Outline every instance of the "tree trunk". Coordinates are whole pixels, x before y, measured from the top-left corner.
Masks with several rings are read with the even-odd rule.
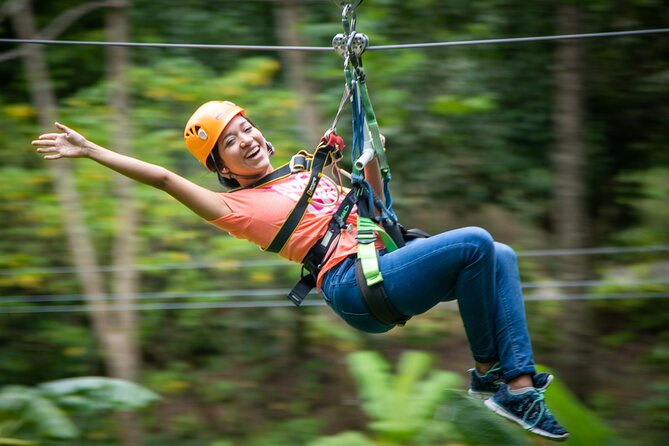
[[[556,92],[556,107],[554,120],[556,140],[555,165],[555,215],[554,219],[558,248],[583,248],[589,241],[589,221],[586,210],[585,145],[583,137],[584,112],[583,108],[584,62],[583,43],[579,40],[564,40],[558,44],[555,60]],[[588,301],[573,301],[565,304],[565,319],[562,326],[562,375],[571,389],[581,396],[586,396],[589,379],[587,373],[591,366],[591,319]],[[575,4],[565,2],[560,4],[557,17],[559,34],[574,34],[582,32],[582,13]],[[560,265],[558,273],[563,280],[578,280],[587,278],[589,268],[587,258],[582,256],[561,257],[564,262]],[[571,289],[577,295],[584,290]]]
[[[95,306],[97,310],[91,309],[88,313],[101,348],[109,376],[136,381],[138,371],[138,350],[134,340],[136,322],[133,311],[111,311],[111,305],[125,305],[132,302],[131,298],[136,292],[137,277],[134,272],[121,272],[114,278],[115,292],[128,297],[115,303],[109,301],[103,277],[98,268],[97,256],[93,241],[86,224],[80,197],[76,188],[70,159],[47,163],[63,214],[68,249],[89,308]],[[56,99],[42,46],[26,45],[22,55],[32,100],[37,112],[39,125],[44,129],[51,129],[56,118]],[[115,263],[122,265],[133,264],[132,250],[136,217],[132,206],[128,206],[130,191],[127,182],[117,185],[117,192],[123,203],[120,207],[120,228],[128,232],[120,233],[115,245]],[[129,138],[127,121],[127,88],[123,75],[126,65],[125,56],[115,54],[110,59],[110,66],[118,64],[110,75],[114,88],[112,104],[118,115],[117,126],[124,129],[116,132],[122,139],[115,141],[122,147],[128,147]],[[12,21],[17,35],[23,39],[31,39],[37,35],[31,1],[16,1],[11,8]],[[136,446],[142,443],[136,441],[126,441],[126,433],[134,430],[135,422],[120,429],[124,445]],[[116,17],[113,27],[124,26]],[[135,440],[140,437],[132,435],[129,440]]]
[[[280,57],[289,86],[297,94],[299,110],[296,118],[300,124],[301,138],[306,146],[311,149],[317,145],[326,130],[319,110],[314,101],[316,88],[308,77],[309,65],[307,54],[301,51],[280,51]],[[304,42],[298,30],[304,14],[301,0],[283,0],[274,6],[275,30],[280,44],[284,46],[304,46]],[[295,333],[293,345],[293,356],[298,362],[306,355],[307,347],[307,339],[305,332],[304,312],[300,312],[296,320]]]
[[[138,217],[132,194],[133,182],[126,177],[117,174],[115,178],[115,194],[119,202],[117,218],[117,233],[114,245],[113,262],[117,267],[112,281],[113,293],[120,297],[115,301],[117,321],[116,327],[118,344],[113,357],[112,372],[115,377],[135,382],[138,378],[140,357],[136,338],[137,328],[137,312],[131,308],[136,302],[139,278],[136,270],[124,266],[135,264],[135,252],[136,230]],[[107,74],[110,85],[110,107],[113,113],[112,144],[120,153],[130,154],[132,136],[130,119],[130,96],[127,75],[129,64],[129,50],[125,47],[107,47]],[[107,41],[129,41],[129,23],[128,16],[129,2],[120,2],[117,7],[108,8],[106,14]],[[119,414],[120,434],[123,446],[138,446],[142,444],[142,430],[137,418],[126,412]]]
[[[106,303],[102,298],[106,295],[101,274],[96,271],[97,263],[95,250],[84,219],[80,197],[74,183],[71,161],[67,160],[47,163],[63,213],[64,223],[69,250],[88,304],[105,307]],[[51,129],[56,118],[56,99],[53,90],[47,64],[41,46],[27,44],[23,59],[25,70],[33,103],[36,108],[39,125],[44,129]],[[23,39],[31,39],[35,34],[34,19],[30,2],[24,1],[12,14],[12,22],[18,36]],[[90,315],[97,334],[106,333],[109,324],[106,311],[91,311]]]
[[[123,267],[136,263],[134,246],[136,238],[137,212],[132,196],[133,182],[126,177],[117,174],[115,178],[115,194],[119,201],[117,223],[118,231],[114,245],[114,264],[120,267],[115,270],[113,281],[113,292],[120,297],[115,301],[119,308],[114,312],[118,317],[118,327],[121,332],[127,334],[123,351],[118,353],[117,359],[121,362],[115,365],[116,376],[133,381],[137,379],[139,360],[135,337],[137,322],[137,312],[126,308],[135,304],[139,278],[136,270]],[[129,90],[127,78],[128,62],[128,51],[126,47],[107,47],[107,69],[111,88],[110,95],[110,107],[113,112],[112,142],[116,150],[125,154],[130,154],[131,126],[128,117],[130,113],[129,100]],[[128,41],[128,23],[126,7],[109,8],[107,15],[107,37],[109,41]]]
[[[314,101],[316,89],[307,75],[309,71],[309,64],[306,52],[300,51],[281,51],[280,56],[287,78],[288,83],[292,90],[297,93],[299,106],[297,119],[301,123],[302,139],[306,140],[307,147],[315,147],[326,130],[319,110]],[[304,13],[301,0],[282,0],[274,8],[276,34],[280,44],[284,46],[303,46],[304,42],[298,31]]]

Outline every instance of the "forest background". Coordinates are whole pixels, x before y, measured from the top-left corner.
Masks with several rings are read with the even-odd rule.
[[[194,108],[210,99],[227,99],[243,105],[277,149],[277,165],[301,148],[313,148],[334,117],[343,89],[343,61],[335,52],[266,51],[47,45],[21,45],[4,41],[0,47],[0,222],[0,444],[248,445],[517,444],[534,440],[509,431],[457,396],[467,387],[468,349],[455,304],[445,304],[384,336],[361,334],[344,325],[313,295],[305,308],[291,308],[283,296],[299,275],[299,268],[212,228],[157,190],[128,182],[89,161],[47,163],[34,153],[29,142],[59,120],[96,142],[170,168],[209,188],[220,187],[185,150],[181,130]],[[572,444],[665,444],[669,439],[669,206],[669,35],[654,34],[609,38],[372,51],[363,56],[371,98],[388,146],[395,209],[404,224],[434,233],[466,225],[482,226],[518,251],[536,360],[559,377],[551,401],[573,434]],[[38,1],[8,0],[0,5],[0,38],[253,45],[327,46],[342,29],[340,9],[332,1]],[[368,0],[357,8],[357,30],[368,35],[371,45],[468,40],[660,28],[669,26],[669,11],[663,0],[514,1]],[[161,397],[148,407],[130,414],[122,404],[77,405],[76,391],[49,412],[38,412],[44,382],[82,376],[105,376],[136,382]],[[50,419],[74,423],[68,433],[44,424]],[[339,131],[349,142],[348,115],[343,115]],[[481,434],[481,425],[497,426],[500,432]]]

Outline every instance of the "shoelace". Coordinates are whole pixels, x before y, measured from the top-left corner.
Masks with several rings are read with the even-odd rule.
[[[501,365],[499,362],[495,362],[492,367],[482,375],[477,372],[475,368],[473,368],[469,369],[470,372],[474,374],[474,372],[479,379],[483,379],[493,374],[496,374],[502,371]]]
[[[501,364],[498,362],[494,364],[493,365],[490,370],[487,371],[485,375],[489,375],[488,374],[501,372],[502,368],[501,369]]]
[[[541,420],[547,411],[548,411],[545,404],[545,400],[544,391],[537,391],[538,396],[532,403],[525,413],[522,420],[525,423],[527,423],[527,419],[536,405],[539,404],[540,410],[539,414],[535,420],[526,430],[531,430],[535,428]]]

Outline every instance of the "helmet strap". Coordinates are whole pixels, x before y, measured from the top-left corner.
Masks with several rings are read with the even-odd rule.
[[[262,177],[263,175],[262,174],[248,175],[235,174],[228,169],[224,167],[218,171],[219,174],[225,178],[232,179],[240,178],[245,179],[257,179]]]

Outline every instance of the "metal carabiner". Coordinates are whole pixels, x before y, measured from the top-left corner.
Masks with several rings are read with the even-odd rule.
[[[342,10],[342,24],[346,35],[353,34],[355,33],[356,25],[356,19],[355,8],[350,4],[346,4]]]
[[[352,1],[348,0],[333,0],[335,4],[336,4],[341,7],[343,7],[347,4],[351,4],[353,8],[357,8],[362,2],[363,0]]]

